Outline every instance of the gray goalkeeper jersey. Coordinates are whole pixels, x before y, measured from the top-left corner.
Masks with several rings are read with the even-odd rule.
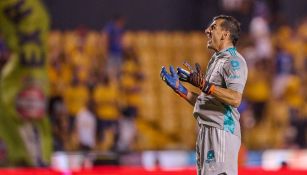
[[[208,81],[216,86],[224,88],[231,89],[238,92],[243,93],[244,88],[247,78],[248,71],[246,63],[244,59],[237,51],[234,47],[231,47],[215,53],[211,58],[208,64],[205,76],[207,82]],[[198,97],[195,104],[194,109],[193,115],[197,120],[199,124],[203,124],[218,128],[226,131],[241,137],[241,134],[239,121],[240,115],[238,111],[235,107],[228,105],[220,101],[211,95],[207,95],[202,92]]]

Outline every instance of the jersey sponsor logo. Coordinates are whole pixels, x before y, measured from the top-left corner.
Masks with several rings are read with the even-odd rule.
[[[240,69],[240,65],[239,61],[235,60],[231,60],[230,62],[231,64],[231,68],[234,70],[239,70]]]
[[[207,153],[207,160],[205,162],[207,163],[216,162],[214,150],[209,150]]]
[[[216,167],[215,169],[215,164],[216,162],[214,150],[209,150],[207,153],[207,160],[204,161],[208,164],[208,170],[211,171],[215,171]]]

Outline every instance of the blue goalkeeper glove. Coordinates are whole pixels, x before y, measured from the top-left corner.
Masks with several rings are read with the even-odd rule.
[[[182,81],[187,82],[200,89],[205,93],[209,95],[212,94],[215,89],[215,86],[207,81],[205,81],[205,77],[202,70],[201,69],[200,65],[197,63],[195,63],[195,68],[193,68],[190,64],[185,61],[183,65],[189,70],[182,69],[184,68],[177,67],[177,73],[179,77],[180,81]]]
[[[161,70],[160,77],[161,75],[162,80],[178,94],[182,97],[186,99],[187,99],[188,90],[180,83],[179,78],[173,66],[170,66],[170,74],[169,74],[164,66],[163,66]]]
[[[193,69],[188,62],[185,61],[183,64],[188,70],[182,69],[184,68],[177,67],[177,73],[179,77],[179,80],[182,81],[186,82],[190,82],[190,77],[192,72],[193,74]]]

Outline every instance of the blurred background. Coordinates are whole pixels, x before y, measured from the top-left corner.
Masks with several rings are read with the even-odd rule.
[[[134,174],[138,173],[149,174],[195,174],[195,155],[194,151],[198,126],[192,115],[193,107],[179,97],[161,81],[159,74],[161,67],[170,65],[179,66],[186,60],[193,63],[199,62],[204,68],[213,53],[206,48],[206,37],[203,30],[211,23],[212,18],[220,14],[232,15],[241,22],[242,33],[237,48],[246,60],[249,68],[248,79],[239,110],[241,114],[242,143],[239,158],[239,174],[257,174],[261,173],[274,174],[307,174],[307,168],[307,76],[307,1],[301,0],[157,0],[153,1],[131,0],[87,0],[0,0],[0,67],[1,71],[0,88],[0,160],[1,172],[8,174],[41,173],[59,174],[63,173],[82,174]]]

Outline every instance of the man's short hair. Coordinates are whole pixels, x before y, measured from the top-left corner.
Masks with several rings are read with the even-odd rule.
[[[221,24],[222,29],[226,30],[230,32],[230,37],[232,41],[232,44],[235,46],[240,36],[240,24],[238,20],[231,16],[224,15],[220,15],[215,17],[214,16],[213,21],[220,19],[223,19],[223,22]]]

